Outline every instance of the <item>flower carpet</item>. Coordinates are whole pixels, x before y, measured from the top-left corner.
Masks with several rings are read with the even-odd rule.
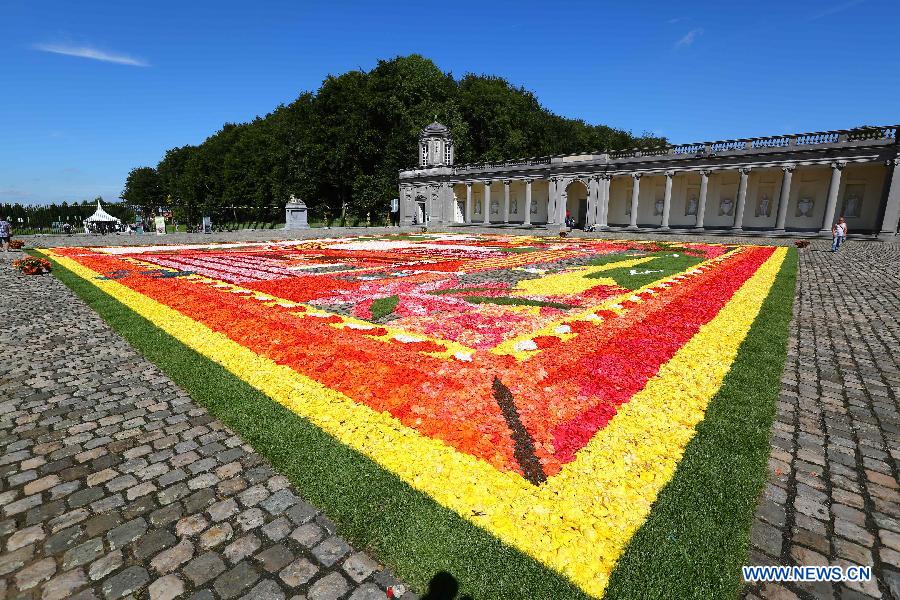
[[[621,556],[672,479],[711,402],[722,385],[786,261],[787,249],[757,246],[439,234],[320,239],[253,244],[53,249],[41,252],[199,354],[211,360],[438,505],[553,572],[587,595],[602,597]]]

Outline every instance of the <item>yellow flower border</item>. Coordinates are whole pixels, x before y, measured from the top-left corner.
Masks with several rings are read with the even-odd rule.
[[[500,472],[485,462],[409,428],[386,412],[380,413],[289,368],[257,354],[187,316],[112,280],[97,279],[101,275],[73,260],[46,250],[41,251],[198,353],[215,362],[346,445],[363,454],[442,505],[560,573],[591,595],[601,597],[616,562],[637,529],[643,524],[657,496],[671,477],[707,406],[719,388],[773,284],[788,251],[779,247],[716,315],[660,369],[660,373],[616,413],[613,419],[556,475],[537,488],[516,474]]]

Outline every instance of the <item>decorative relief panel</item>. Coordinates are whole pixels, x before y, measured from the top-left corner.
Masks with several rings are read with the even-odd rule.
[[[727,196],[720,199],[718,215],[721,216],[733,216],[735,203],[733,197]]]
[[[763,184],[760,187],[757,197],[757,202],[755,212],[755,217],[770,217],[772,210],[772,205],[774,193],[774,184]]]
[[[684,216],[696,216],[698,211],[699,201],[699,188],[691,186],[687,188],[685,200],[685,207]]]
[[[845,188],[843,201],[842,205],[841,214],[847,218],[857,218],[861,216],[861,208],[863,200],[865,196],[865,183],[848,183]]]
[[[664,198],[657,198],[654,204],[654,216],[660,216],[663,214],[664,206]]]
[[[799,199],[795,211],[795,217],[804,218],[812,218],[816,202],[816,192],[817,186],[814,184],[806,184],[801,186],[799,193]]]

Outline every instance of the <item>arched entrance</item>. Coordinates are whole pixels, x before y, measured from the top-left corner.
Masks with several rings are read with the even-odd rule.
[[[583,182],[579,180],[573,180],[566,188],[567,200],[566,209],[571,218],[574,219],[576,228],[582,229],[586,226],[587,210],[587,200],[588,192],[587,188]]]
[[[420,225],[427,224],[428,218],[427,205],[427,201],[425,197],[421,195],[417,195],[415,203],[414,224],[418,224]]]

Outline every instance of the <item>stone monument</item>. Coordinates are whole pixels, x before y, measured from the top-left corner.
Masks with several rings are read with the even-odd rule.
[[[304,201],[292,195],[286,205],[286,220],[285,229],[289,230],[309,228],[308,221],[308,214],[307,207]]]

